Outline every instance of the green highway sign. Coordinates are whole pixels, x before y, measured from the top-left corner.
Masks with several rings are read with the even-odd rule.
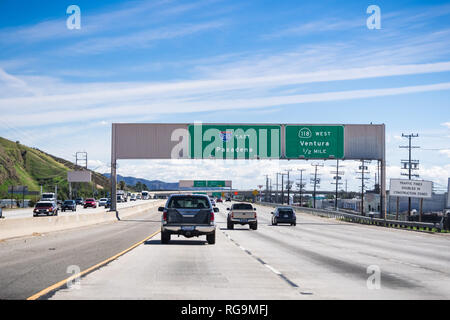
[[[193,183],[193,187],[226,187],[226,181],[222,180],[218,181],[219,180],[194,180]]]
[[[241,125],[237,124],[229,125],[198,125],[194,124],[188,126],[190,138],[190,157],[193,159],[259,159],[276,159],[280,158],[281,152],[281,125]]]
[[[205,180],[201,180],[199,181],[194,181],[194,185],[192,186],[197,187],[205,187],[207,186],[207,182]]]
[[[225,181],[207,181],[207,187],[225,187]]]
[[[323,159],[333,158],[336,159],[342,159],[344,156],[344,126],[331,126],[309,125],[286,125],[285,138],[285,144],[286,158]]]

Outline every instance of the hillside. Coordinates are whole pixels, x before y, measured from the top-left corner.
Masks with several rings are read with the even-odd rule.
[[[152,190],[178,190],[178,183],[169,183],[158,180],[149,180],[140,178],[130,177],[126,177],[119,175],[117,177],[117,182],[123,181],[129,186],[134,186],[139,182],[146,185],[149,191]],[[107,173],[103,175],[109,179],[111,175]]]
[[[67,171],[81,168],[66,160],[55,157],[40,150],[22,145],[18,142],[14,142],[0,137],[0,198],[9,198],[8,187],[12,185],[27,185],[29,191],[40,191],[40,185],[43,185],[43,190],[49,192],[54,191],[54,186],[58,184],[58,198],[63,199],[68,198],[69,189],[67,179]],[[109,179],[97,173],[93,172],[93,182],[98,190],[98,195],[103,195],[109,190],[110,186]],[[93,184],[81,183],[76,183],[72,184],[73,190],[80,196],[92,196]]]

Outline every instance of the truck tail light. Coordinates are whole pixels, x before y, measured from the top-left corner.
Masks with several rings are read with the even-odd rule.
[[[163,214],[163,220],[166,221],[167,221],[167,211],[164,211]]]
[[[211,216],[210,221],[213,222],[214,222],[215,217],[214,212],[215,211],[211,211]]]
[[[231,218],[234,218],[234,213],[232,212],[231,214]]]

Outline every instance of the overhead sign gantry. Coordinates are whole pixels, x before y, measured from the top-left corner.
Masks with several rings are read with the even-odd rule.
[[[120,159],[230,159],[234,160],[243,159],[270,159],[291,160],[305,159],[328,160],[332,159],[351,160],[379,160],[381,170],[381,200],[382,215],[385,216],[386,174],[385,124],[368,125],[362,124],[222,124],[204,124],[199,122],[186,124],[163,124],[147,123],[143,124],[123,123],[112,123],[112,152],[111,156],[112,202],[111,210],[116,210],[116,162]]]

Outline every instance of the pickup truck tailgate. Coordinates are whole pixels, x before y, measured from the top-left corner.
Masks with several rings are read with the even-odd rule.
[[[191,224],[196,225],[205,224],[210,224],[211,220],[211,209],[168,209],[167,214],[167,225],[173,224],[177,225],[184,224]]]
[[[255,211],[251,210],[232,210],[232,217],[236,219],[254,219],[256,215]]]

